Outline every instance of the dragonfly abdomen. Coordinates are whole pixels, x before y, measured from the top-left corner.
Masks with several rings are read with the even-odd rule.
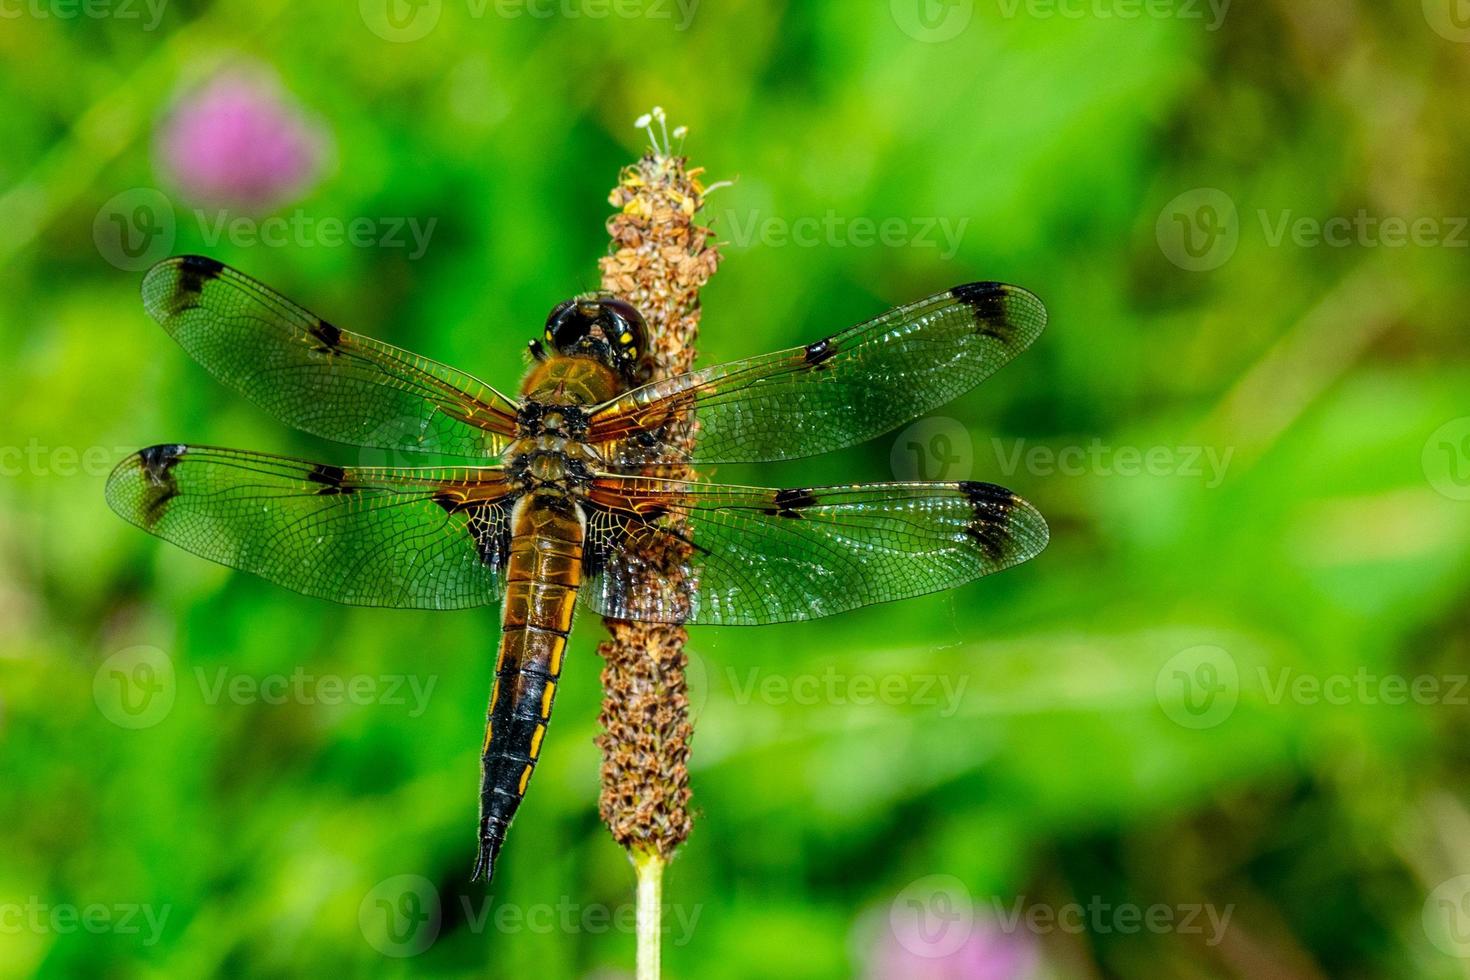
[[[506,571],[506,592],[502,609],[502,633],[482,755],[480,830],[474,877],[489,879],[509,825],[524,796],[539,755],[551,713],[581,579],[584,521],[579,508],[561,496],[533,495],[519,501],[512,516],[512,536]]]

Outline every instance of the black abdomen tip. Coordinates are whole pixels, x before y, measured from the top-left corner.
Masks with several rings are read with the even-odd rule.
[[[487,818],[482,821],[477,852],[472,871],[471,881],[492,881],[496,861],[504,839],[504,826],[492,818]]]

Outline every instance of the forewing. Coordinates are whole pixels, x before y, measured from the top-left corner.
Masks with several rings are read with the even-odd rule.
[[[184,349],[222,382],[283,421],[308,433],[354,445],[474,458],[497,456],[514,434],[517,404],[469,375],[388,344],[335,327],[253,279],[214,260],[198,256],[180,256],[161,261],[148,272],[141,287],[145,308]]]
[[[579,594],[584,607],[616,619],[719,625],[747,625],[817,618],[858,607],[948,589],[1035,557],[1047,545],[1048,525],[1032,506],[1005,488],[983,483],[897,483],[781,490],[705,484],[640,477],[603,476],[594,481],[583,505],[588,509],[587,578]],[[667,551],[683,555],[681,572],[673,576],[650,576],[644,556]]]
[[[444,609],[495,603],[501,594],[510,538],[510,510],[515,497],[499,467],[433,468],[343,468],[266,454],[197,446],[159,445],[127,457],[111,474],[106,489],[109,505],[123,518],[197,555],[259,576],[299,592],[354,605]]]
[[[628,465],[665,459],[705,463],[769,461],[813,455],[859,443],[927,412],[969,390],[1029,346],[1045,328],[1046,312],[1041,300],[1020,287],[986,281],[959,286],[802,347],[720,365],[646,385],[593,409],[587,441],[604,444],[604,457]],[[698,427],[692,454],[676,449],[692,418]]]

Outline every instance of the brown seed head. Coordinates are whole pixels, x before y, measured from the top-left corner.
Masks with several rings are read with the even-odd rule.
[[[606,620],[611,637],[600,646],[604,699],[597,742],[603,753],[600,814],[614,837],[624,848],[657,853],[668,861],[691,829],[688,761],[692,734],[685,669],[687,632],[680,626]],[[603,288],[633,303],[645,316],[652,340],[655,380],[688,371],[693,363],[700,312],[699,291],[721,261],[708,229],[694,222],[705,198],[699,169],[692,169],[650,130],[654,148],[636,163],[624,168],[609,200],[619,210],[607,222],[614,250],[600,262]],[[649,576],[655,579],[677,579],[686,548],[676,544],[655,555],[646,555]],[[690,475],[664,466],[659,475],[677,478]],[[661,110],[652,115],[662,125]]]

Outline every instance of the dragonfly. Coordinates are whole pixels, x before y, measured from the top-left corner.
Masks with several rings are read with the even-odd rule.
[[[1049,541],[1047,523],[1032,505],[1003,487],[981,482],[895,482],[777,489],[719,484],[697,478],[698,465],[787,460],[852,446],[922,415],[972,388],[1037,340],[1047,321],[1042,301],[1021,287],[993,282],[966,283],[799,346],[654,381],[649,328],[632,303],[607,293],[582,294],[555,305],[529,351],[529,364],[515,399],[452,367],[336,326],[215,259],[190,254],[163,260],[145,274],[141,293],[147,313],[216,379],[278,419],[315,436],[365,448],[450,457],[451,466],[339,466],[266,453],[189,444],[152,445],[122,460],[108,480],[105,497],[120,517],[186,550],[310,596],[365,606],[450,610],[499,603],[502,628],[481,753],[478,841],[471,878],[488,880],[539,759],[577,607],[608,619],[694,625],[755,625],[814,619],[867,605],[950,589],[1037,556]],[[657,574],[672,554],[677,574]]]

